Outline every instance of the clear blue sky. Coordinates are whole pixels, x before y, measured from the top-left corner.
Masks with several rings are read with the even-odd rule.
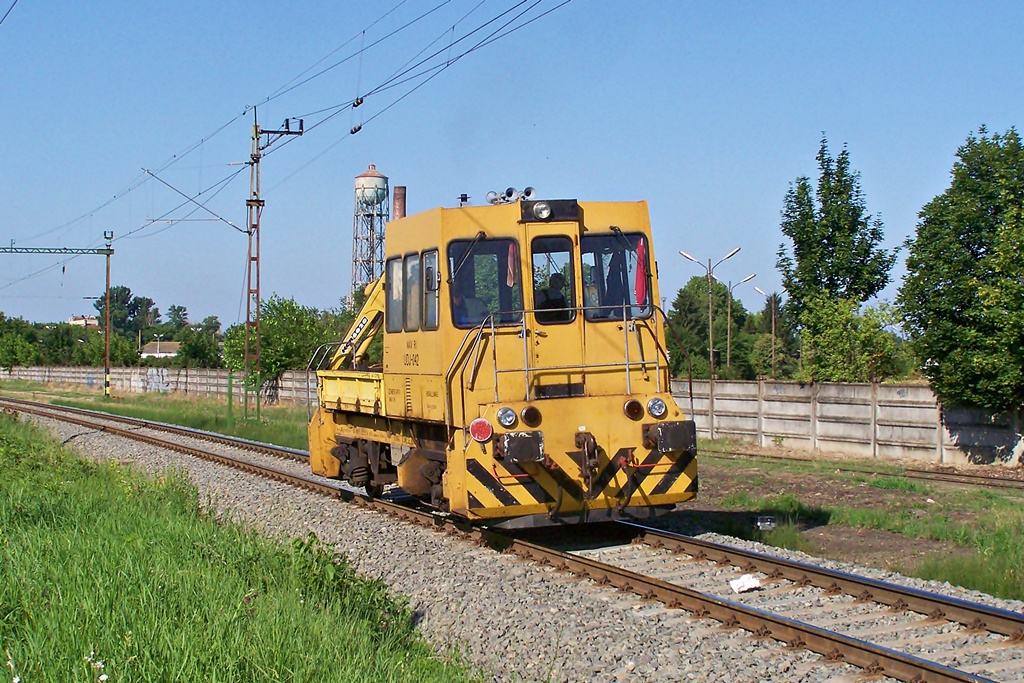
[[[353,178],[372,162],[396,184],[409,186],[409,213],[454,204],[460,192],[481,203],[487,190],[534,185],[543,197],[588,200],[649,200],[663,293],[668,299],[699,269],[676,252],[717,260],[737,245],[743,250],[715,272],[735,282],[754,270],[758,277],[735,291],[749,309],[762,306],[753,284],[771,292],[781,287],[774,265],[783,195],[797,175],[816,176],[815,156],[823,131],[835,153],[847,142],[871,212],[881,216],[890,248],[912,235],[920,206],[945,189],[957,147],[982,124],[999,133],[1021,123],[1024,2],[721,2],[576,0],[460,60],[370,122],[420,80],[386,90],[273,151],[263,162],[263,289],[321,308],[338,306],[351,281]],[[154,179],[139,183],[142,168],[157,169],[162,180],[191,195],[240,170],[220,193],[200,196],[219,216],[244,227],[248,171],[236,163],[248,160],[251,119],[245,107],[262,102],[327,55],[311,76],[441,4],[442,0],[362,2],[54,2],[19,0],[0,31],[0,243],[22,246],[99,246],[105,229],[116,232],[113,281],[155,300],[163,313],[172,304],[185,305],[193,321],[216,314],[226,326],[240,319],[246,251],[246,237],[223,222],[146,223],[152,219],[185,217],[181,196]],[[447,45],[515,4],[515,0],[454,0],[358,57],[258,107],[266,128],[304,114],[307,127],[324,117],[316,111],[351,100],[383,82],[439,37],[425,55]],[[93,311],[87,296],[103,292],[103,258],[85,255],[60,266],[61,257],[0,255],[0,312],[37,321],[57,320]],[[542,0],[523,20],[555,7],[562,0]],[[205,142],[167,168],[166,162],[204,138]],[[451,57],[475,41],[472,37],[451,47]]]

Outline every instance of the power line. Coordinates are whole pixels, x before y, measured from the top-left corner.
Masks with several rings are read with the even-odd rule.
[[[0,17],[0,25],[2,25],[11,12],[17,4],[19,0],[14,0],[14,1],[1,19]]]
[[[499,40],[521,29],[568,4],[572,0],[564,0],[550,9],[502,33],[505,28],[544,1],[534,0],[533,4],[515,16],[476,44],[443,63],[426,68],[419,72],[399,81],[395,81],[396,77],[408,72],[446,50],[441,50],[437,52],[389,79],[369,92],[364,97],[383,92],[429,74],[427,78],[397,98],[365,121],[363,125],[370,123],[467,55]],[[353,135],[359,129],[354,129],[347,133],[267,190],[269,194]],[[320,110],[321,112],[335,109],[334,113],[306,128],[307,133],[334,118],[355,101],[351,101]],[[458,42],[476,33],[530,0],[522,1],[488,21],[462,38]],[[287,140],[275,150],[271,150],[268,154],[280,150],[293,140]]]
[[[374,26],[405,4],[408,0],[401,0],[398,4],[377,18],[361,31],[318,61],[261,101],[261,104],[271,101],[347,61],[357,55],[351,55],[340,62],[292,87],[287,87],[293,81],[314,68],[360,35]],[[134,191],[147,182],[148,178],[144,173],[132,179],[124,188],[97,206],[70,220],[57,226],[23,239],[25,241],[37,239],[71,226],[91,216]],[[159,164],[154,172],[160,173],[189,155],[244,116],[248,115],[253,107],[247,104],[242,111],[210,133],[191,143]],[[445,1],[365,48],[369,49],[419,21],[451,1]],[[19,0],[15,0],[4,16],[5,19]]]

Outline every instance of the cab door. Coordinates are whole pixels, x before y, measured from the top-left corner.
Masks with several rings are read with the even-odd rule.
[[[579,309],[578,224],[574,223],[527,224],[527,231],[530,266],[527,287],[530,293],[529,305],[531,309],[526,318],[528,343],[530,351],[530,398],[536,399],[583,395],[585,374],[581,369],[583,317]]]

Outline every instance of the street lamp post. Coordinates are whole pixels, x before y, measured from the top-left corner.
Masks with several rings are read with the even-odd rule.
[[[752,273],[734,285],[729,280],[727,286],[728,297],[727,312],[727,367],[731,368],[731,329],[732,325],[731,308],[732,295],[734,288],[754,278],[756,274]]]
[[[771,357],[772,377],[774,380],[775,372],[776,353],[775,349],[776,345],[776,300],[774,295],[770,295],[759,288],[755,286],[754,290],[767,298],[771,305]]]
[[[164,335],[160,334],[155,334],[152,336],[156,339],[157,343],[156,353],[156,357],[159,358],[160,356],[160,342]]]
[[[709,294],[708,293],[709,309],[709,378],[713,379],[714,375],[713,324],[713,303],[712,290],[713,270],[724,261],[730,258],[740,251],[740,247],[736,247],[719,261],[713,265],[709,258],[706,266],[700,261],[686,252],[681,250],[679,252],[683,257],[705,268],[707,277]]]

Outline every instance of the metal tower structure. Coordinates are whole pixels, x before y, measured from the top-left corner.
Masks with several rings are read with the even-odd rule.
[[[388,199],[389,193],[388,178],[376,170],[374,165],[370,164],[368,170],[355,178],[355,194],[354,209],[352,287],[351,292],[353,296],[364,289],[366,285],[376,281],[384,271],[384,237],[385,227],[390,217]]]

